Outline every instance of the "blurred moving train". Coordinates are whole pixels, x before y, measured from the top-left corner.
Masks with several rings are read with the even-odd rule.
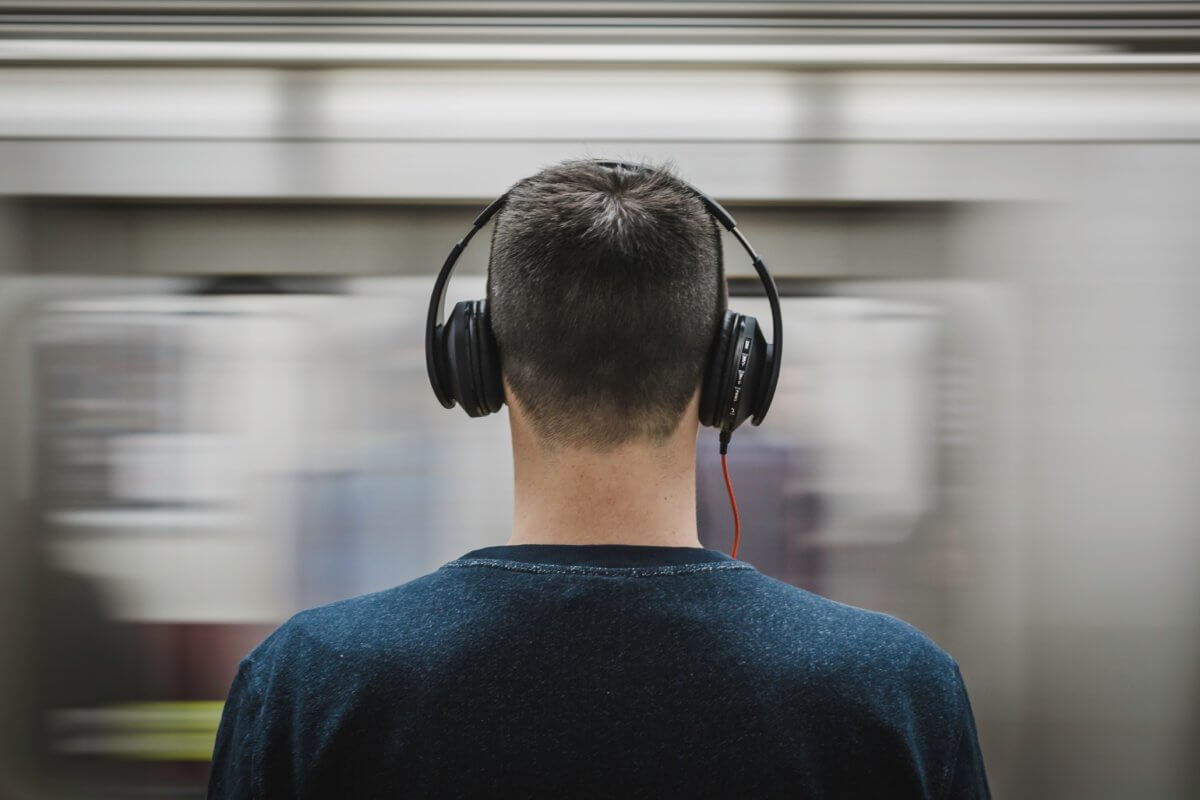
[[[743,557],[764,572],[836,599],[893,613],[925,630],[963,665],[996,797],[1200,797],[1200,494],[1200,384],[1200,225],[1200,10],[1192,3],[644,3],[491,3],[79,3],[0,3],[0,454],[0,795],[62,797],[200,796],[222,698],[240,657],[294,610],[409,580],[472,548],[506,540],[511,477],[505,421],[446,414],[427,391],[420,334],[433,271],[480,207],[517,179],[570,155],[673,160],[684,176],[729,205],[779,278],[789,339],[779,394],[768,423],[735,441],[729,459],[744,514]],[[702,432],[697,485],[703,544],[728,551],[731,526],[711,431]],[[487,255],[468,250],[453,296],[479,296]],[[729,281],[739,308],[766,313],[736,258]]]
[[[51,723],[47,745],[57,755],[170,761],[207,758],[221,697],[241,656],[281,620],[302,608],[395,585],[435,568],[465,550],[506,540],[511,510],[511,464],[504,455],[508,428],[498,419],[472,427],[427,401],[421,340],[429,280],[408,278],[341,281],[337,293],[289,294],[262,278],[217,281],[169,295],[116,296],[50,303],[38,309],[33,326],[37,509],[32,547],[42,557],[39,596],[50,617],[40,639],[41,709]],[[742,555],[768,573],[825,594],[866,600],[934,630],[942,628],[946,567],[927,562],[928,576],[877,559],[908,550],[923,559],[964,558],[938,503],[935,467],[956,445],[934,431],[939,403],[955,399],[937,387],[950,355],[941,339],[956,298],[939,286],[925,288],[923,305],[875,297],[861,284],[853,295],[786,298],[787,321],[798,342],[788,353],[779,396],[789,413],[768,431],[747,432],[735,453],[748,533]],[[728,550],[730,521],[713,438],[706,434],[698,485],[702,538],[708,546]],[[872,581],[842,558],[855,551],[872,563]],[[734,281],[735,292],[754,289],[751,282]]]

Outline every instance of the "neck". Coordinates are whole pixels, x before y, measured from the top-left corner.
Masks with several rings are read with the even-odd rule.
[[[615,544],[700,547],[696,523],[695,476],[696,425],[694,408],[674,436],[665,443],[629,443],[608,452],[544,447],[521,420],[519,412],[510,411],[513,436],[515,486],[513,532],[508,544]]]

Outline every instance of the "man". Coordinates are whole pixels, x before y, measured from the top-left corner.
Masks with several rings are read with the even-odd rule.
[[[695,464],[701,378],[726,302],[718,228],[698,197],[667,171],[572,160],[515,184],[494,226],[487,303],[503,372],[515,467],[515,513],[508,544],[479,549],[401,587],[304,612],[287,622],[243,661],[231,690],[216,743],[210,789],[212,798],[464,796],[521,797],[988,797],[971,709],[956,662],[917,630],[894,618],[839,604],[762,575],[750,565],[700,546],[696,527]]]

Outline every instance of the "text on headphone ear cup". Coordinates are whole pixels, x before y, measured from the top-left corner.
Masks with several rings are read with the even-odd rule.
[[[723,430],[732,431],[758,412],[764,397],[764,378],[769,367],[766,341],[755,317],[745,316],[735,331],[731,351],[731,367],[722,386],[723,408],[718,409],[722,419],[719,426]]]

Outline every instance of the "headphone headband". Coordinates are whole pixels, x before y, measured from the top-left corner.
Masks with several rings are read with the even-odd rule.
[[[723,228],[732,233],[751,259],[769,302],[772,318],[772,340],[767,346],[767,361],[768,367],[761,411],[752,418],[752,424],[759,425],[765,417],[776,389],[780,372],[782,348],[782,322],[778,290],[766,264],[739,229],[733,217],[717,201],[685,181],[674,178],[685,188],[693,193]],[[444,407],[453,408],[454,400],[438,373],[436,366],[437,335],[444,321],[444,303],[449,278],[460,256],[476,233],[485,225],[506,205],[511,192],[511,188],[487,206],[476,218],[467,234],[453,246],[436,278],[427,316],[426,333],[426,349],[427,371],[436,396]],[[647,167],[611,160],[593,160],[595,164],[615,169],[622,168],[632,171],[647,170]]]

